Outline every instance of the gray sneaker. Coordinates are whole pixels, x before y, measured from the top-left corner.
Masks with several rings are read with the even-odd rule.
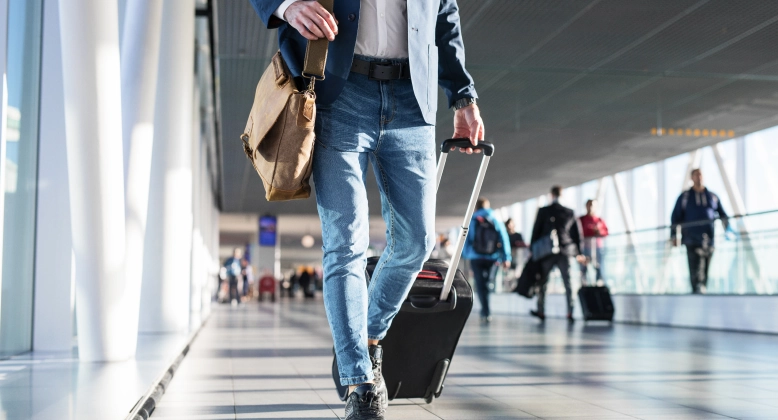
[[[374,382],[376,386],[376,391],[379,395],[382,406],[385,410],[388,406],[388,392],[385,381],[382,374],[382,361],[383,351],[381,345],[369,345],[368,350],[369,356],[372,364],[372,368],[374,376]]]
[[[345,420],[384,420],[385,408],[382,404],[381,397],[377,392],[377,388],[375,384],[361,384],[347,397],[345,411]]]

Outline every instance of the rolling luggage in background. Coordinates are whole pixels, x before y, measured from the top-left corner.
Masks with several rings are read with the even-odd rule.
[[[537,285],[539,284],[541,276],[540,267],[540,263],[530,258],[526,263],[518,279],[516,288],[514,291],[518,294],[527,298],[532,298],[536,293]]]
[[[608,287],[604,286],[583,286],[579,289],[578,293],[583,315],[585,321],[596,320],[612,321],[614,314],[614,307]]]
[[[483,150],[484,156],[481,164],[456,246],[450,261],[438,260],[428,260],[414,282],[409,294],[395,318],[386,336],[381,342],[383,349],[382,369],[390,400],[397,398],[424,398],[427,403],[440,396],[445,378],[460,336],[471,311],[473,303],[473,291],[463,273],[457,269],[471,220],[490,158],[494,150],[492,143],[482,142],[477,148]],[[437,182],[439,187],[448,152],[458,147],[473,147],[467,139],[450,139],[443,142],[437,169]],[[340,398],[345,401],[347,388],[340,385],[336,361],[333,360],[332,373]],[[379,258],[369,258],[367,268],[368,281]]]

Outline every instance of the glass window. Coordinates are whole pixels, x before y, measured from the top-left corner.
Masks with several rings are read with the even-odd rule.
[[[633,182],[632,195],[632,208],[636,230],[640,230],[652,228],[658,226],[658,214],[659,210],[657,206],[658,199],[657,176],[657,164],[649,164],[634,169],[632,178]]]
[[[703,175],[703,183],[708,190],[715,193],[720,198],[724,211],[731,216],[734,213],[729,196],[727,192],[723,178],[716,161],[712,150],[709,146],[702,150],[702,158],[700,168]],[[720,148],[725,169],[730,172],[730,176],[734,176],[736,156],[736,148],[733,142],[722,143]]]
[[[31,350],[34,249],[37,175],[39,77],[42,15],[42,1],[10,0],[8,9],[7,70],[8,102],[7,123],[7,155],[5,165],[6,175],[3,229],[2,296],[0,302],[0,357]]]
[[[778,209],[778,168],[775,164],[778,160],[778,126],[745,136],[746,185],[745,192],[746,205],[748,213],[755,213]]]
[[[679,196],[686,187],[684,183],[689,160],[689,153],[685,153],[677,156],[666,159],[664,163],[665,173],[664,177],[665,181],[664,189],[665,199],[665,214],[668,218],[661,223],[669,226],[672,212]]]

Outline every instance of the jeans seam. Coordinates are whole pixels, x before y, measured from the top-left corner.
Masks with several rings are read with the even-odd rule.
[[[389,250],[389,254],[380,267],[376,267],[372,277],[374,278],[378,276],[386,265],[393,257],[395,245],[395,228],[394,230],[395,218],[394,211],[390,196],[385,172],[374,151],[375,160],[375,164],[381,176],[381,180],[384,186],[384,192],[389,209],[390,218],[389,231],[389,237],[387,243],[387,247]],[[368,300],[369,302],[375,286],[375,282],[371,280],[368,290]]]
[[[385,119],[382,123],[387,124],[393,121],[395,116],[396,107],[394,99],[394,83],[391,81],[388,82],[390,93],[388,99],[391,105],[391,116],[389,119]]]

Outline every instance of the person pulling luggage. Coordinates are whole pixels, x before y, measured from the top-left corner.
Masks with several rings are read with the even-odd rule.
[[[349,387],[345,411],[346,420],[384,419],[388,396],[382,373],[382,350],[378,342],[384,338],[418,274],[433,249],[435,238],[436,160],[435,128],[438,84],[446,92],[449,107],[454,108],[454,138],[467,138],[474,147],[484,138],[484,125],[477,106],[473,79],[466,70],[459,12],[456,0],[383,1],[375,0],[320,1],[331,7],[332,13],[317,1],[273,0],[250,0],[267,28],[278,28],[279,47],[287,68],[303,86],[303,64],[308,41],[327,38],[326,78],[306,85],[316,93],[315,146],[313,156],[313,178],[323,237],[324,305],[333,337],[341,384]],[[369,235],[369,216],[366,183],[369,162],[377,176],[382,203],[382,215],[387,225],[387,244],[367,287],[365,273]],[[474,153],[466,145],[459,150]]]
[[[570,258],[574,256],[580,264],[587,260],[581,253],[581,239],[578,221],[575,217],[573,210],[563,206],[559,201],[563,190],[561,186],[553,186],[551,190],[552,203],[548,206],[539,209],[533,229],[531,244],[532,259],[540,263],[541,279],[541,284],[538,291],[537,310],[529,312],[541,320],[545,320],[545,298],[549,273],[556,266],[560,270],[565,289],[568,309],[567,318],[569,322],[574,322],[573,311],[574,306],[570,281]]]
[[[463,251],[463,258],[469,260],[476,285],[476,290],[481,306],[481,321],[488,323],[492,320],[489,304],[489,295],[490,291],[489,284],[493,271],[501,266],[506,269],[510,268],[512,259],[510,239],[505,226],[490,207],[490,203],[488,199],[480,197],[476,205],[476,211],[472,217]]]

